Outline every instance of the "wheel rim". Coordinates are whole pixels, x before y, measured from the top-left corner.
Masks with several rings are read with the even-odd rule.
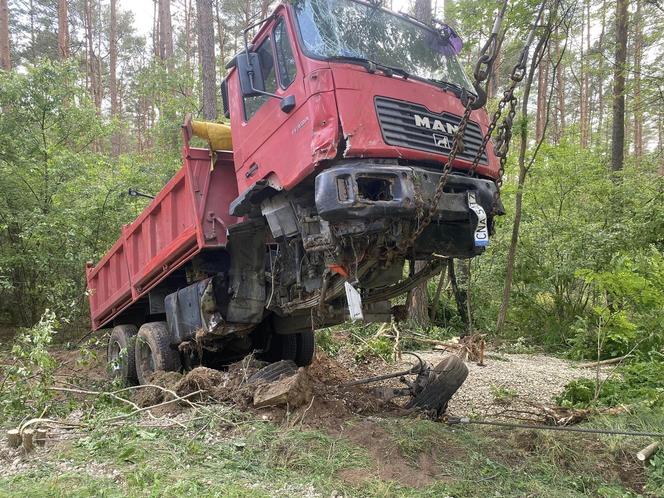
[[[122,363],[121,352],[121,346],[117,340],[111,343],[109,349],[109,366],[112,376],[116,377],[120,375],[123,367]]]
[[[155,372],[155,365],[154,356],[150,347],[147,342],[142,342],[138,347],[140,368],[143,375],[144,380],[148,380],[145,377]]]

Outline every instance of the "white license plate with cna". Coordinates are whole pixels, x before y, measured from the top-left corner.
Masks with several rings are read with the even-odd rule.
[[[485,211],[481,205],[477,201],[475,192],[469,191],[467,192],[468,198],[468,204],[470,209],[474,211],[478,219],[476,228],[474,234],[474,243],[475,247],[486,247],[489,242],[489,237],[487,220],[487,216]]]

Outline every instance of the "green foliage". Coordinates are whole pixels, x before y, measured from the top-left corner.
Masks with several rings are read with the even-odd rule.
[[[376,357],[381,358],[386,361],[391,361],[392,358],[394,342],[386,337],[372,337],[361,343],[361,344],[357,349],[355,355],[355,361],[361,362],[369,358]]]
[[[561,406],[583,408],[594,406],[617,406],[623,404],[645,403],[650,408],[664,406],[664,361],[650,361],[633,363],[619,368],[616,372],[616,376],[605,380],[601,379],[598,385],[595,380],[587,379],[577,379],[568,384],[557,400]]]
[[[47,310],[36,325],[20,332],[14,341],[11,351],[13,361],[0,367],[0,372],[2,376],[2,384],[0,388],[0,411],[4,419],[15,420],[28,416],[40,416],[41,412],[46,408],[53,394],[49,389],[53,383],[53,373],[58,365],[47,349],[52,342],[58,325],[55,315],[52,311]]]

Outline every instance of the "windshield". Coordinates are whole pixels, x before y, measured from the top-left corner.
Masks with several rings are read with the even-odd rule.
[[[325,59],[337,57],[363,58],[379,64],[404,70],[410,75],[425,79],[452,83],[473,92],[473,88],[455,55],[461,45],[459,37],[455,37],[456,47],[435,32],[405,18],[354,0],[297,0],[293,2],[305,50],[313,56]]]

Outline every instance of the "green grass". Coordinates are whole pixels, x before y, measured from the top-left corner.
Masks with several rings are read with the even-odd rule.
[[[321,431],[290,429],[236,415],[241,424],[232,428],[220,424],[216,417],[189,422],[187,429],[142,427],[129,422],[117,428],[99,427],[72,442],[55,446],[26,472],[0,479],[0,496],[130,496],[330,496],[333,491],[349,496],[459,497],[468,496],[636,496],[621,479],[621,455],[633,454],[642,442],[620,438],[599,439],[589,436],[529,431],[508,431],[471,427],[452,427],[424,420],[408,419],[358,420],[347,425],[346,431],[352,431],[355,424],[371,424],[380,443],[378,452],[343,437],[331,436]],[[428,462],[429,472],[423,486],[409,487],[398,475],[392,479],[380,479],[381,455],[393,454],[392,463],[402,466],[402,476],[423,471],[422,458]],[[350,470],[367,477],[348,481],[343,475]],[[649,489],[656,490],[658,476],[650,471],[654,478]],[[642,423],[649,426],[655,421],[647,420]]]

